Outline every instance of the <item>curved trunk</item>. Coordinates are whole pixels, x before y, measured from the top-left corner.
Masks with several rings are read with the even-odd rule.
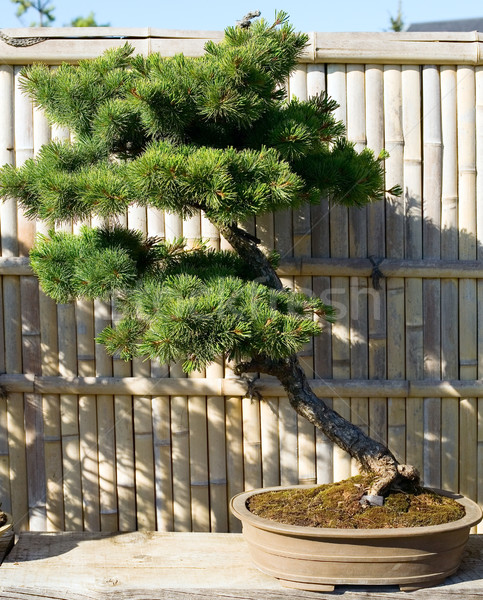
[[[237,365],[235,370],[237,374],[257,371],[277,377],[286,391],[291,405],[298,414],[305,418],[323,432],[327,437],[359,462],[363,470],[375,473],[377,477],[371,487],[367,492],[368,496],[380,496],[384,494],[390,489],[398,486],[411,488],[419,483],[419,475],[416,469],[409,465],[400,464],[387,447],[368,436],[360,428],[348,421],[331,408],[313,392],[296,355],[282,361],[271,361],[263,356],[248,362]]]
[[[327,437],[360,463],[362,468],[377,475],[372,487],[368,492],[368,496],[381,496],[391,488],[400,486],[412,488],[419,483],[419,474],[413,466],[400,464],[387,447],[368,436],[358,427],[345,419],[314,394],[305,375],[296,355],[285,360],[273,361],[267,357],[261,356],[237,365],[234,371],[239,375],[249,372],[262,372],[277,377],[286,391],[291,405],[297,413],[308,420],[324,433]],[[257,240],[234,224],[229,226],[221,226],[217,224],[221,232],[237,253],[252,266],[258,274],[260,282],[276,289],[283,288],[281,281],[267,258],[257,246]]]

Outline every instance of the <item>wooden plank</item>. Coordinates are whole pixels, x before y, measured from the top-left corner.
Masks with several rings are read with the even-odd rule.
[[[293,589],[284,589],[276,579],[262,573],[254,567],[250,559],[248,547],[240,534],[187,534],[134,532],[115,535],[77,533],[51,534],[22,534],[19,541],[10,553],[0,569],[0,591],[6,600],[31,600],[39,598],[46,600],[81,600],[142,599],[148,597],[153,600],[199,600],[217,597],[250,600],[311,599],[315,593]],[[348,600],[376,600],[382,596],[390,600],[413,600],[420,599],[443,600],[456,597],[468,600],[478,600],[481,596],[482,569],[480,557],[482,546],[481,536],[471,536],[458,573],[446,580],[445,585],[411,592],[402,592],[395,586],[339,586],[335,592]],[[143,558],[133,559],[133,547],[143,549]]]

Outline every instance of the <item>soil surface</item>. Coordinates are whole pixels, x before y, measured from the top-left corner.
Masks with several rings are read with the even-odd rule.
[[[294,489],[256,494],[247,501],[247,508],[258,516],[286,524],[327,528],[362,529],[417,527],[442,524],[458,520],[465,515],[465,508],[454,500],[437,494],[429,490],[422,488],[415,493],[395,492],[386,496],[383,507],[373,506],[365,507],[360,504],[360,500],[371,483],[371,476],[360,475],[337,483],[323,485],[308,489]]]

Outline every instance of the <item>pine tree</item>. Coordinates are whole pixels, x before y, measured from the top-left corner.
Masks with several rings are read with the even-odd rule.
[[[343,125],[333,117],[337,104],[323,93],[306,101],[286,99],[283,85],[299,59],[309,38],[294,31],[281,11],[272,25],[261,19],[227,28],[222,43],[208,42],[201,58],[135,56],[129,44],[74,66],[65,64],[53,72],[40,64],[23,69],[22,86],[53,123],[72,129],[75,142],[52,142],[42,148],[38,156],[18,168],[6,166],[0,171],[0,195],[17,198],[29,218],[44,220],[53,226],[50,235],[40,236],[31,252],[31,263],[44,291],[58,302],[113,297],[123,318],[100,334],[97,341],[122,358],[142,357],[163,362],[180,361],[185,372],[202,369],[222,354],[234,362],[237,375],[257,372],[277,376],[284,387],[292,407],[357,460],[363,468],[379,475],[368,494],[381,495],[392,485],[418,480],[415,468],[399,464],[387,447],[371,439],[314,395],[295,354],[314,336],[320,333],[323,319],[333,320],[333,310],[319,299],[285,289],[276,273],[277,255],[266,255],[242,224],[247,218],[320,200],[322,193],[330,196],[332,202],[357,208],[384,198],[384,152],[376,158],[368,148],[358,154],[345,137]],[[130,205],[148,206],[176,213],[184,218],[201,210],[231,244],[232,251],[213,251],[202,241],[189,248],[182,238],[169,243],[120,226],[120,219]],[[103,227],[82,227],[78,236],[54,230],[53,225],[70,220],[86,222],[92,216],[105,223]]]

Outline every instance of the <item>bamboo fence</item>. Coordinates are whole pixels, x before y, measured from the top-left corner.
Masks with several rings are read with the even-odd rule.
[[[301,362],[318,395],[373,436],[388,443],[398,458],[418,466],[426,484],[459,491],[483,503],[483,312],[483,37],[479,33],[312,34],[301,62],[286,84],[289,97],[305,98],[325,90],[338,101],[337,115],[357,149],[389,150],[385,183],[402,185],[405,194],[357,211],[333,206],[323,197],[318,205],[256,218],[245,225],[262,240],[263,248],[281,253],[280,276],[286,286],[314,294],[335,305],[339,319],[301,352]],[[178,366],[136,361],[129,363],[110,358],[92,341],[97,333],[117,316],[110,303],[88,302],[57,306],[39,290],[28,263],[28,252],[36,232],[44,231],[42,224],[26,221],[12,199],[0,205],[0,383],[8,394],[0,399],[0,499],[3,509],[13,513],[17,530],[82,530],[239,531],[239,524],[227,511],[229,497],[244,489],[281,484],[330,482],[357,472],[351,460],[292,411],[278,381],[262,377],[258,382],[263,400],[246,398],[245,389],[222,360],[187,378]],[[19,91],[19,67],[37,60],[51,65],[88,58],[129,41],[138,52],[200,56],[206,39],[220,39],[221,33],[144,29],[49,29],[47,39],[22,48],[0,40],[0,163],[21,164],[51,138],[69,138],[69,131],[52,127]],[[173,215],[133,207],[124,218],[127,225],[167,239],[183,234],[190,242],[202,236],[216,249],[227,245],[202,214],[185,221]],[[5,30],[11,38],[43,37],[46,30]],[[376,265],[383,277],[374,278]]]

